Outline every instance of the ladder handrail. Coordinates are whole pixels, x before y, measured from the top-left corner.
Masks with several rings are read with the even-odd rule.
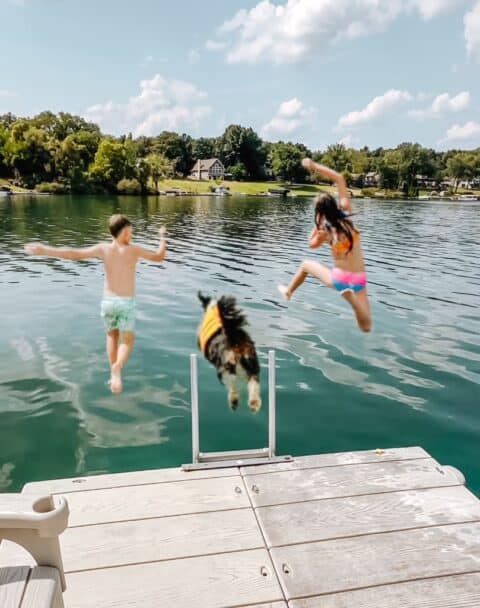
[[[269,458],[274,458],[276,451],[276,373],[275,350],[269,350],[268,355],[268,386],[269,408],[268,431],[268,440]]]
[[[191,385],[191,401],[192,423],[192,462],[196,464],[199,462],[200,445],[199,430],[199,411],[198,388],[198,375],[197,354],[191,354],[190,357]]]
[[[267,458],[275,458],[276,452],[276,384],[275,351],[269,349],[268,356],[268,448],[260,448],[266,452]],[[192,463],[197,464],[201,462],[199,421],[199,407],[198,384],[198,359],[196,354],[190,354],[191,393],[192,438]],[[233,456],[237,455],[241,458],[242,450],[229,453]],[[247,452],[252,450],[245,450]]]

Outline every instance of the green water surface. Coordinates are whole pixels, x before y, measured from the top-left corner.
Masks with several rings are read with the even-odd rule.
[[[263,397],[266,405],[266,356],[270,347],[277,352],[278,453],[304,454],[421,445],[443,464],[459,466],[472,489],[480,494],[480,293],[479,286],[480,204],[356,201],[356,221],[362,233],[374,322],[373,332],[366,336],[356,329],[350,308],[336,293],[309,279],[288,306],[278,298],[276,283],[287,280],[303,257],[311,256],[330,264],[329,251],[309,252],[305,242],[311,227],[312,201],[299,199],[286,201],[241,197],[158,198],[76,197],[0,198],[0,490],[18,491],[26,481],[172,466],[191,461],[189,385],[189,354],[196,351],[196,330],[201,314],[197,290],[214,295],[233,294],[246,311],[263,366]],[[84,246],[106,238],[106,219],[114,212],[125,212],[132,218],[138,242],[156,248],[158,227],[165,222],[170,234],[167,262],[160,266],[146,263],[138,266],[138,337],[134,354],[125,372],[125,393],[113,397],[107,388],[108,370],[99,308],[102,289],[102,266],[98,263],[26,258],[22,244],[35,239],[57,245]],[[244,403],[235,414],[228,409],[224,388],[216,381],[214,369],[199,359],[202,451],[266,446],[266,407],[254,417]]]

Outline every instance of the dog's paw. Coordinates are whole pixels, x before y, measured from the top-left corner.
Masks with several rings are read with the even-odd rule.
[[[249,400],[249,407],[252,412],[257,413],[261,408],[262,403],[260,397],[255,397]]]
[[[234,411],[238,408],[239,402],[239,396],[237,393],[233,392],[229,394],[229,402],[230,408]]]

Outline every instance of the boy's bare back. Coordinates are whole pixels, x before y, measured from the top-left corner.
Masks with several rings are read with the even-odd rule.
[[[134,245],[121,245],[115,242],[98,245],[100,246],[105,269],[104,294],[108,296],[131,297],[135,297],[135,287],[136,265],[139,258],[139,248]]]

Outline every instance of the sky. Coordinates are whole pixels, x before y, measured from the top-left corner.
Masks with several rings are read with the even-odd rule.
[[[391,147],[407,140],[440,150],[452,148],[472,149],[480,146],[480,0],[203,0],[134,0],[0,0],[0,113],[11,112],[19,116],[31,116],[43,110],[74,112],[98,123],[104,132],[114,134],[155,135],[166,129],[197,136],[219,136],[230,123],[253,127],[264,139],[302,142],[316,151],[339,141],[349,146]]]

